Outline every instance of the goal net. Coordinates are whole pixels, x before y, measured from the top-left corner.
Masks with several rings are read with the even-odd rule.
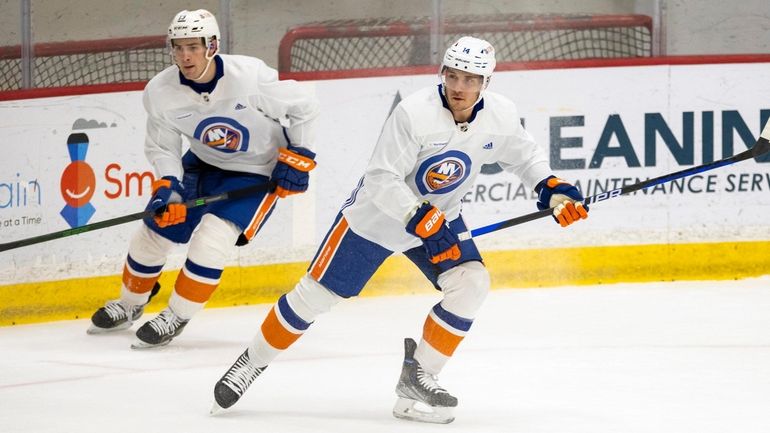
[[[41,43],[34,46],[32,62],[32,87],[55,87],[147,81],[171,64],[171,59],[167,48],[165,36],[148,36],[106,40]],[[0,47],[0,75],[4,78],[0,83],[0,91],[20,89],[22,81],[21,46]]]
[[[496,48],[497,62],[523,62],[543,60],[573,60],[578,59],[646,57],[652,56],[652,18],[642,15],[505,14],[491,16],[471,15],[445,17],[440,29],[439,52],[443,54],[443,50],[462,35],[469,35],[487,40]],[[401,67],[432,64],[431,51],[431,17],[413,19],[398,19],[336,20],[305,24],[290,28],[279,44],[279,71],[284,72],[301,72]]]
[[[642,15],[501,14],[492,16],[476,15],[452,16],[443,18],[435,45],[439,54],[461,35],[470,35],[486,39],[495,47],[498,62],[523,62],[543,60],[563,60],[643,57],[652,56],[652,18]],[[431,17],[388,19],[338,20],[305,24],[290,28],[279,43],[278,68],[282,72],[345,71],[360,69],[381,69],[434,64],[431,45]],[[108,40],[41,43],[34,46],[31,69],[32,87],[57,87],[146,81],[171,64],[165,36],[145,36]],[[21,46],[0,47],[0,91],[20,89],[22,83]]]

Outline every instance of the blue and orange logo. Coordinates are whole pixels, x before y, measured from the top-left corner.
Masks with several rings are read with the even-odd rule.
[[[194,137],[198,139],[201,143],[219,151],[230,153],[240,151],[247,151],[249,142],[249,134],[248,129],[233,119],[224,117],[211,117],[203,120],[196,128],[194,132]]]
[[[90,201],[94,194],[96,186],[95,174],[91,166],[85,160],[89,144],[88,136],[83,133],[73,133],[68,137],[67,146],[71,162],[63,171],[60,183],[60,191],[66,204],[60,213],[71,227],[78,227],[87,223],[96,211]]]
[[[436,155],[425,160],[418,169],[416,176],[416,182],[418,189],[423,195],[432,193],[437,194],[442,194],[450,192],[457,188],[470,174],[471,164],[470,158],[464,153],[456,150],[452,150],[442,154]]]

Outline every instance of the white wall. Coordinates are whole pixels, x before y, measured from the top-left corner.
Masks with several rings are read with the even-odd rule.
[[[725,1],[717,0],[668,0],[663,2],[665,8],[664,12],[666,39],[666,52],[670,55],[693,54],[747,53],[770,53],[770,1],[764,0]]]

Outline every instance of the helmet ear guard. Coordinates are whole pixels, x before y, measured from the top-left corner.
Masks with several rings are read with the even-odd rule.
[[[214,37],[209,41],[208,46],[207,45],[208,50],[212,51],[212,56],[218,52],[219,50],[219,42],[218,38]]]

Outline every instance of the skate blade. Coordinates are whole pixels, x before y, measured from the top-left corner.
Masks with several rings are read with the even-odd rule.
[[[142,341],[138,339],[131,344],[131,349],[138,350],[143,350],[156,348],[165,346],[169,344],[171,340],[166,341],[158,344],[153,344]]]
[[[453,407],[444,407],[430,406],[418,401],[406,398],[399,397],[393,409],[393,414],[396,418],[420,422],[442,424],[446,424],[450,423],[454,420]]]
[[[212,406],[209,413],[210,416],[215,416],[224,412],[226,409],[221,407],[216,401],[212,404]]]
[[[123,330],[127,329],[131,327],[133,323],[131,322],[127,322],[112,328],[102,328],[92,324],[90,326],[86,331],[88,335],[96,335],[114,332]]]

